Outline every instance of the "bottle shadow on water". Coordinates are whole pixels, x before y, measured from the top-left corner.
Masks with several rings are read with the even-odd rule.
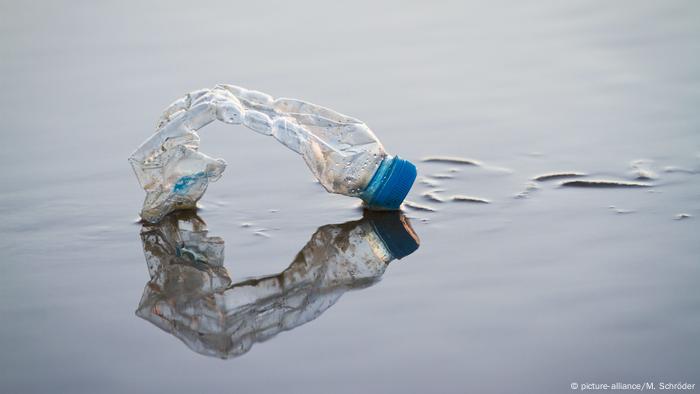
[[[316,318],[333,305],[346,291],[369,287],[381,278],[389,262],[402,258],[414,252],[419,247],[419,240],[406,217],[400,212],[365,212],[362,219],[339,224],[331,224],[319,227],[289,266],[282,273],[234,282],[224,266],[224,239],[208,236],[205,222],[193,212],[173,212],[157,224],[144,224],[140,232],[150,278],[136,311],[137,315],[183,341],[191,350],[204,355],[222,358],[232,358],[245,354],[255,343],[265,341],[284,331],[292,330]]]

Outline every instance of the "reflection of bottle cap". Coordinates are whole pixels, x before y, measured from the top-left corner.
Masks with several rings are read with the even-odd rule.
[[[400,259],[411,254],[418,249],[420,242],[419,238],[413,230],[405,216],[399,212],[371,212],[365,211],[365,218],[369,218],[375,233],[378,235],[393,258]]]
[[[384,159],[361,196],[370,209],[375,209],[394,210],[398,209],[411,188],[415,179],[417,174],[416,167],[410,161],[402,159],[398,156],[388,159]]]

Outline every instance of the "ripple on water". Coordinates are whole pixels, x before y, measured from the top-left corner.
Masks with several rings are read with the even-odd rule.
[[[616,206],[612,205],[608,207],[616,213],[621,215],[634,213],[636,211],[629,209],[625,209],[617,208]]]
[[[438,173],[436,174],[432,174],[428,176],[435,179],[450,179],[454,178],[454,175],[447,173]]]
[[[453,195],[452,197],[451,195],[451,200],[457,202],[475,203],[482,204],[490,204],[490,200],[489,200],[482,198],[463,195]]]
[[[656,174],[650,171],[640,169],[635,171],[634,175],[634,179],[639,180],[651,180],[656,179]]]
[[[254,230],[253,235],[266,238],[270,238],[271,237],[270,234],[267,233],[265,229],[261,229],[256,231],[255,232]]]
[[[525,190],[522,191],[515,195],[516,200],[517,199],[524,199],[529,197],[532,192],[540,188],[539,187],[535,182],[528,182],[525,186]]]
[[[541,175],[533,178],[534,181],[538,181],[540,182],[560,179],[567,178],[574,178],[583,177],[587,175],[585,173],[573,172],[558,172],[554,173],[550,173]]]
[[[445,199],[438,195],[439,190],[432,190],[434,191],[429,191],[422,194],[423,197],[428,200],[434,202],[441,203],[445,202]]]
[[[668,166],[664,167],[663,171],[667,173],[680,173],[694,175],[692,174],[697,174],[697,171],[695,171],[691,169],[674,166]]]
[[[435,187],[440,186],[440,183],[438,181],[423,177],[422,177],[417,181],[421,184],[431,187]]]
[[[480,166],[480,163],[478,161],[464,158],[447,156],[430,156],[422,159],[423,162],[435,162],[442,163],[457,164],[475,166]]]
[[[656,178],[656,175],[651,168],[651,160],[641,159],[640,160],[636,160],[631,163],[632,175],[635,180],[652,180]]]
[[[412,201],[406,200],[405,201],[404,199],[403,206],[416,210],[421,211],[432,212],[436,212],[436,209],[433,208],[427,205],[420,204]]]
[[[650,187],[653,185],[639,182],[618,181],[608,180],[575,180],[573,181],[565,181],[559,186],[570,187],[593,188],[643,188]]]

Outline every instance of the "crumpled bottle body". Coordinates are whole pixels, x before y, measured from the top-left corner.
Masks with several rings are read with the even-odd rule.
[[[147,194],[141,214],[146,221],[157,222],[168,213],[178,209],[193,208],[204,193],[209,183],[218,179],[226,167],[224,159],[214,159],[200,152],[198,130],[217,119],[227,124],[241,124],[258,133],[273,137],[293,151],[301,155],[313,174],[327,191],[353,197],[360,197],[387,154],[382,145],[367,125],[358,120],[317,105],[300,100],[284,98],[273,99],[270,95],[230,85],[218,85],[212,89],[206,89],[190,93],[172,103],[162,114],[155,134],[141,144],[129,159],[140,183]]]

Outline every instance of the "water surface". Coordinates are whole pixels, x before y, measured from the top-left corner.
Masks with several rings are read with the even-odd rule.
[[[685,381],[700,384],[700,327],[699,262],[700,172],[700,7],[693,1],[440,4],[366,1],[344,6],[324,3],[147,2],[127,6],[120,2],[3,3],[0,7],[0,112],[2,116],[0,230],[4,257],[0,266],[0,391],[92,393],[221,391],[334,393],[385,392],[566,392],[571,382]],[[241,355],[224,360],[202,354],[136,314],[150,276],[136,216],[144,196],[125,158],[153,131],[161,109],[187,91],[229,82],[280,96],[303,98],[364,120],[389,150],[418,163],[420,177],[404,210],[421,242],[419,250],[389,265],[375,283],[346,293],[314,319],[261,341]],[[229,162],[223,178],[210,186],[198,215],[225,244],[224,268],[233,283],[282,274],[319,229],[362,219],[356,200],[325,194],[296,154],[242,127],[215,124],[202,131],[202,151]],[[563,181],[643,182],[649,187],[561,187]],[[545,174],[582,174],[586,177],[534,180]],[[420,161],[432,157],[457,157],[478,165],[436,160]],[[653,179],[638,180],[640,159]],[[489,204],[453,200],[463,195]]]

